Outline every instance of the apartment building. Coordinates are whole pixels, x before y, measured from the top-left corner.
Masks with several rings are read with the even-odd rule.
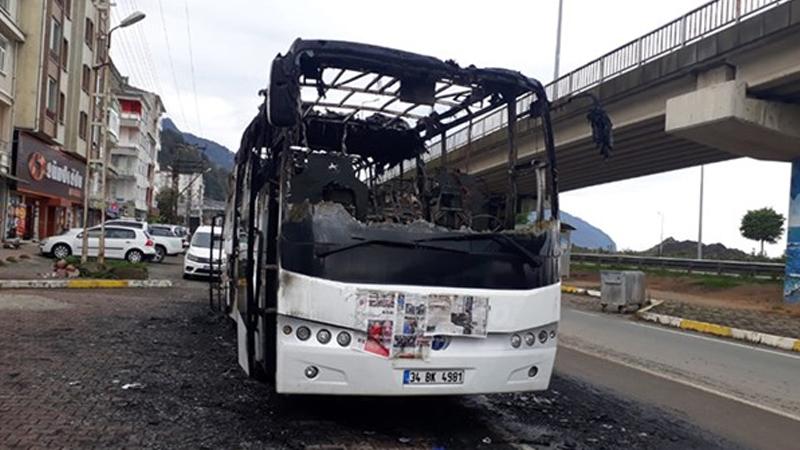
[[[161,118],[165,111],[162,101],[157,94],[143,90],[131,85],[127,77],[122,77],[115,69],[112,81],[114,96],[119,103],[119,136],[118,141],[111,151],[111,165],[116,173],[109,185],[112,200],[119,210],[113,212],[120,215],[145,219],[155,208],[155,175],[160,148]]]
[[[86,158],[93,141],[91,130],[92,94],[99,87],[94,72],[108,28],[107,13],[99,11],[91,0],[42,0],[20,2],[18,14],[20,27],[25,36],[25,43],[19,47],[17,58],[16,96],[26,100],[17,102],[14,117],[14,141],[12,146],[14,174],[20,180],[9,194],[9,204],[13,206],[14,236],[25,239],[37,239],[52,235],[63,229],[79,225],[82,220]]]
[[[9,206],[9,193],[16,183],[16,178],[13,174],[12,159],[12,142],[17,70],[17,55],[20,47],[25,41],[25,36],[18,22],[19,0],[0,0],[0,236],[7,236],[7,230],[14,228],[16,220],[12,220],[15,216],[15,207]]]

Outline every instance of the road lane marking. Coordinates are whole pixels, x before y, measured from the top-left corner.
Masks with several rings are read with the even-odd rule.
[[[607,361],[649,374],[650,375],[664,379],[693,388],[734,401],[774,414],[799,422],[800,422],[800,415],[785,411],[755,402],[712,388],[670,375],[627,362],[612,356],[603,355],[599,356],[574,346],[559,342],[559,346],[575,351],[582,354]]]
[[[724,339],[706,336],[667,328],[660,326],[630,321],[620,319],[600,314],[587,312],[570,308],[566,308],[572,312],[587,316],[596,317],[613,321],[617,321],[622,324],[632,325],[686,337],[701,339],[709,341],[762,352],[794,359],[800,360],[800,355],[796,355],[792,353],[764,348],[756,345],[749,345]],[[796,346],[800,346],[800,340],[797,341]]]

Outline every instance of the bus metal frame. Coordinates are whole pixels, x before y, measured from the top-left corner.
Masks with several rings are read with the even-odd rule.
[[[312,363],[296,381],[275,379],[275,375],[287,361],[279,358],[278,346],[292,338],[303,321],[281,312],[280,295],[305,282],[309,291],[325,286],[338,290],[380,288],[389,291],[424,296],[433,289],[454,296],[472,292],[482,295],[498,295],[529,315],[541,312],[524,299],[549,297],[558,309],[560,294],[557,265],[559,232],[558,173],[549,102],[542,83],[512,70],[461,67],[454,62],[376,46],[346,42],[297,39],[285,55],[278,55],[273,62],[269,87],[262,92],[265,101],[245,131],[235,161],[234,185],[223,225],[225,256],[222,283],[227,293],[225,309],[237,323],[240,365],[253,377],[274,382],[279,392],[388,395],[430,395],[539,389],[547,387],[555,351],[556,322],[536,329],[509,329],[481,341],[483,351],[507,350],[508,336],[544,336],[541,343],[550,338],[553,352],[547,354],[550,359],[536,384],[519,380],[502,386],[475,382],[467,390],[457,386],[409,391],[399,386],[343,387],[335,382],[313,384],[318,375],[309,373]],[[333,169],[348,157],[357,176],[348,178],[353,185],[363,180],[372,212],[381,186],[394,180],[413,183],[421,204],[420,219],[433,223],[440,233],[431,238],[414,235],[414,241],[400,242],[352,236],[335,248],[313,254],[325,256],[374,243],[391,246],[413,245],[417,253],[427,250],[469,253],[479,239],[484,248],[499,249],[497,258],[522,261],[529,279],[517,287],[481,289],[480,280],[470,280],[471,286],[436,285],[436,280],[401,282],[350,279],[347,273],[316,277],[283,268],[281,230],[289,215],[305,211],[310,199],[299,195],[305,203],[292,203],[305,184],[292,182],[299,167],[322,158],[318,153],[334,155],[337,159],[326,160]],[[451,215],[441,200],[446,183],[468,177],[448,164],[447,136],[502,108],[508,116],[507,186],[490,221],[501,224],[505,232],[464,233],[463,216],[472,227],[483,214]],[[513,233],[519,204],[517,173],[534,169],[538,175],[535,220],[524,233]],[[522,118],[537,123],[543,140],[545,160],[518,161],[516,130]],[[611,144],[611,123],[595,98],[589,117],[595,141],[607,157]],[[433,138],[439,138],[441,152],[434,174],[422,158]],[[352,213],[358,227],[369,221],[353,195]],[[395,362],[385,366],[389,371],[421,363]],[[495,304],[496,311],[513,316],[513,310]],[[349,329],[346,324],[325,325],[333,331]],[[346,184],[345,176],[337,181],[334,174],[328,185]],[[380,362],[368,362],[373,371],[381,372]],[[439,197],[434,200],[431,185],[439,186]],[[363,96],[376,97],[380,103],[374,106]],[[416,171],[405,171],[407,161],[413,162]],[[525,371],[532,379],[536,366]]]

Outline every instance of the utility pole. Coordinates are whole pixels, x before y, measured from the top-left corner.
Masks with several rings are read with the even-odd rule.
[[[179,188],[179,173],[175,165],[170,167],[171,173],[173,200],[171,203],[170,207],[172,215],[176,222],[178,217]]]
[[[561,37],[562,31],[563,9],[563,0],[558,0],[557,34],[556,39],[554,70],[553,81],[555,81],[559,79],[560,65]],[[553,100],[557,97],[558,91],[557,93],[558,83],[554,83]]]
[[[179,200],[182,194],[188,190],[187,197],[185,222],[188,229],[190,222],[192,199],[191,186],[199,177],[208,172],[211,168],[206,168],[203,161],[191,161],[176,159],[170,168],[172,172],[172,186],[175,197],[174,209],[176,218],[178,217],[179,207]],[[183,189],[179,189],[179,178],[181,174],[199,174],[192,179],[188,183]],[[190,146],[182,146],[178,148],[184,148],[191,147],[196,149],[198,147]]]
[[[92,103],[92,135],[89,149],[87,153],[87,178],[85,186],[82,261],[86,261],[88,257],[88,191],[91,160],[88,156],[92,153],[92,148],[94,144],[94,128],[99,127],[98,140],[98,156],[96,160],[101,166],[101,191],[100,208],[101,212],[98,260],[100,264],[104,263],[105,249],[105,216],[107,208],[107,199],[108,191],[107,187],[109,156],[110,151],[108,147],[110,96],[110,63],[111,36],[116,29],[130,26],[144,19],[146,14],[138,11],[133,12],[114,27],[109,29],[111,3],[107,0],[98,0],[96,4],[100,16],[98,26],[100,30],[109,30],[99,37],[98,49],[102,62],[94,68],[96,75],[95,85],[101,81],[103,91],[101,96],[96,93]],[[98,122],[97,113],[97,96],[100,101],[99,107],[100,117]]]
[[[704,186],[704,167],[702,164],[700,167],[700,183],[699,206],[699,219],[698,232],[697,255],[697,260],[703,259],[703,245],[702,241],[703,221],[703,208]]]
[[[193,195],[191,187],[191,183],[187,185],[186,204],[186,210],[185,223],[187,229],[191,230],[191,221],[192,199]]]
[[[103,36],[103,62],[101,66],[102,77],[103,94],[101,98],[101,131],[99,141],[102,162],[101,171],[101,200],[100,229],[98,255],[97,260],[99,264],[103,264],[105,257],[105,223],[108,204],[107,200],[108,192],[107,188],[109,156],[108,140],[109,122],[110,96],[110,47],[111,30]],[[110,19],[110,2],[104,1],[98,5],[100,12],[100,23],[106,26],[100,29],[109,29]]]
[[[658,214],[660,217],[660,230],[659,251],[659,257],[663,256],[663,252],[664,232],[664,217],[663,213],[659,210]]]

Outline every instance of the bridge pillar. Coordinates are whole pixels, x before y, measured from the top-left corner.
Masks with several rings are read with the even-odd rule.
[[[786,261],[784,293],[784,301],[788,303],[796,303],[800,302],[800,159],[796,159],[792,164],[790,195],[790,202],[787,229],[787,238]]]

